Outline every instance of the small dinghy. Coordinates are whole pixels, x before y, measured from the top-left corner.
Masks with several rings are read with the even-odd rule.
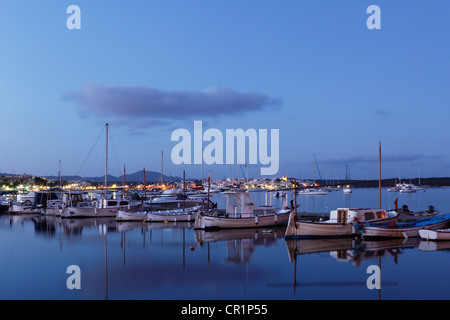
[[[429,240],[450,240],[450,229],[446,229],[430,230],[422,229],[424,230],[419,230],[419,234],[422,239]]]

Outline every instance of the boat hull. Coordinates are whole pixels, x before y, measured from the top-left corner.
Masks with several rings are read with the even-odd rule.
[[[272,215],[264,215],[245,218],[237,218],[223,217],[208,215],[198,214],[195,222],[194,229],[215,229],[238,228],[250,228],[265,227],[281,225],[285,225],[288,223],[290,212],[278,214]]]
[[[61,210],[61,218],[78,218],[101,217],[116,217],[119,210],[121,211],[136,212],[142,209],[142,205],[138,204],[132,204],[134,205],[122,206],[107,206],[102,208],[89,206],[87,207],[66,207]]]
[[[188,212],[190,213],[180,214],[164,214],[150,213],[146,214],[145,219],[146,222],[179,222],[183,221],[184,222],[195,221],[196,219],[197,213],[195,212]]]
[[[118,210],[116,216],[116,221],[144,221],[146,218],[146,213],[142,212],[132,212],[120,210]]]
[[[321,190],[317,190],[311,191],[306,190],[304,191],[300,191],[296,194],[299,195],[328,195],[328,191]]]
[[[103,208],[81,207],[68,207],[64,209],[63,208],[61,215],[62,218],[78,218],[99,217],[113,217],[117,216],[118,208]]]
[[[296,221],[294,213],[291,215],[285,235],[285,239],[289,239],[322,238],[337,238],[359,236],[360,234],[360,227],[365,225],[365,222],[353,224],[348,222],[344,223],[340,222],[332,222],[326,221],[322,222],[302,221]],[[395,216],[372,219],[371,222],[377,225],[385,225],[397,219],[398,215],[393,215]]]
[[[400,238],[419,237],[419,230],[425,229],[426,230],[436,230],[445,228],[448,224],[450,220],[450,216],[447,215],[443,216],[435,217],[418,221],[417,225],[413,226],[408,226],[413,224],[399,224],[399,227],[364,227],[362,238],[367,240],[379,238]]]
[[[356,233],[354,226],[351,224],[334,223],[318,222],[298,221],[293,223],[289,223],[287,230],[286,229],[285,239],[289,240],[290,239],[315,238],[345,237],[351,237],[357,234]]]
[[[419,230],[419,235],[422,239],[431,240],[450,240],[450,229],[434,230],[428,230],[422,229],[424,230]]]
[[[41,214],[42,211],[31,206],[17,205],[13,204],[11,205],[10,205],[8,209],[8,213],[13,214]]]

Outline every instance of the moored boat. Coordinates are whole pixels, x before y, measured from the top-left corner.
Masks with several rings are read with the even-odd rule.
[[[183,209],[175,209],[152,211],[143,211],[131,212],[122,210],[118,210],[116,217],[116,221],[134,221],[157,222],[166,222],[189,221],[194,221],[196,217],[197,212],[203,208],[202,204],[197,206]]]
[[[284,239],[320,238],[335,237],[350,237],[358,235],[360,227],[368,222],[376,223],[380,225],[389,223],[396,220],[398,217],[398,213],[394,211],[388,211],[380,209],[346,208],[339,208],[330,212],[330,217],[328,220],[320,221],[315,221],[297,220],[295,214],[291,213]]]
[[[266,206],[256,206],[249,192],[242,191],[234,191],[230,192],[224,192],[227,198],[227,206],[224,214],[217,210],[213,210],[206,213],[201,212],[197,215],[194,227],[194,229],[206,229],[239,228],[250,228],[274,226],[287,224],[291,210],[293,209],[289,208],[278,210],[274,208]]]
[[[422,239],[429,240],[450,240],[450,229],[443,229],[433,230],[421,229],[423,230],[419,230],[419,235]]]
[[[41,214],[42,210],[38,208],[37,208],[32,204],[30,200],[26,200],[25,202],[18,203],[10,202],[8,210],[8,213],[13,214]]]
[[[75,218],[98,217],[116,217],[118,210],[131,211],[139,211],[142,207],[142,203],[140,202],[124,200],[104,199],[100,199],[100,201],[94,201],[89,205],[64,207],[61,211],[61,218]]]
[[[319,188],[305,188],[307,189],[300,190],[296,193],[299,195],[327,195],[328,193],[329,192],[325,189]]]
[[[195,221],[196,217],[198,213],[203,207],[202,205],[197,206],[185,209],[177,209],[162,211],[152,211],[147,213],[145,217],[145,222],[168,222],[191,221]]]
[[[362,237],[366,240],[381,238],[400,238],[419,237],[419,230],[423,229],[432,230],[436,230],[445,228],[449,224],[450,220],[450,214],[446,214],[405,223],[397,223],[386,226],[373,226],[369,225],[363,227]]]
[[[144,221],[146,217],[146,213],[145,211],[129,212],[131,211],[118,210],[116,214],[116,218],[115,220],[120,222],[121,221]]]

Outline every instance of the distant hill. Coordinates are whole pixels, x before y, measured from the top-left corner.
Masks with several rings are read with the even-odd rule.
[[[62,178],[66,181],[72,181],[74,180],[85,181],[104,182],[105,176],[93,177],[69,176],[64,176],[63,174]],[[126,174],[125,177],[126,182],[144,182],[144,175],[143,171],[137,171],[137,172]],[[161,174],[157,172],[151,171],[145,171],[145,178],[146,182],[157,182],[161,180]],[[108,175],[108,182],[123,182],[123,175],[116,177],[117,176]],[[179,177],[176,177],[163,175],[163,181],[179,181],[183,180]],[[58,176],[45,176],[45,178],[58,180]]]

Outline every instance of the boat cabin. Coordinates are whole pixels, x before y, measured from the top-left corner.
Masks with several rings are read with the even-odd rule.
[[[249,192],[235,192],[224,192],[227,198],[226,215],[230,217],[241,217],[241,218],[258,216],[265,215],[274,215],[278,213],[274,208],[270,207],[264,207],[256,206]]]
[[[386,218],[388,216],[386,210],[380,209],[375,209],[353,208],[339,208],[330,212],[330,219],[326,222],[335,223],[351,223],[357,221],[362,222],[370,220]]]
[[[75,207],[84,206],[88,204],[88,202],[85,198],[85,193],[79,192],[66,192],[64,193],[63,194],[63,201],[66,205]]]

